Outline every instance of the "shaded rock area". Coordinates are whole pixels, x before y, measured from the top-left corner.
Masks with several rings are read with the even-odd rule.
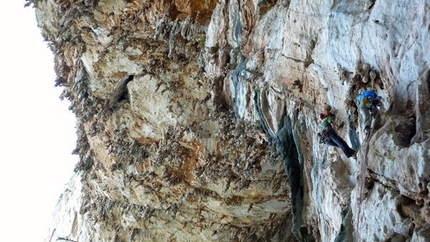
[[[34,7],[41,32],[55,56],[56,85],[64,89],[61,98],[71,100],[70,108],[76,116],[77,146],[73,153],[79,156],[74,176],[61,197],[47,241],[428,241],[430,213],[430,142],[429,138],[430,56],[430,3],[424,0],[400,1],[339,0],[319,1],[267,0],[263,1],[193,0],[158,1],[138,0],[27,0],[28,5]],[[318,113],[328,111],[335,115],[335,129],[358,153],[358,160],[346,158],[341,150],[318,143]],[[365,89],[375,89],[382,98],[380,112],[368,137],[364,135],[356,102],[358,95]]]

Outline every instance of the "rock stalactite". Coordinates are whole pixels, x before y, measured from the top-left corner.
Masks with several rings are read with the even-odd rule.
[[[74,176],[59,200],[52,227],[46,241],[412,241],[427,241],[430,233],[430,150],[430,116],[428,100],[430,95],[430,41],[430,3],[425,0],[399,1],[325,1],[267,0],[263,1],[195,0],[133,0],[27,0],[26,5],[34,8],[42,34],[55,57],[56,86],[63,89],[62,98],[70,100],[70,108],[76,116],[77,145],[73,153],[79,156]],[[346,158],[338,149],[318,143],[318,113],[327,111],[334,113],[336,130],[358,153],[357,160]],[[369,137],[365,138],[356,99],[365,89],[375,89],[382,98],[379,116]]]

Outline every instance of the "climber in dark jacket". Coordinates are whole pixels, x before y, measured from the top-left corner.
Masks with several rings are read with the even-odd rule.
[[[320,138],[320,143],[323,143],[342,149],[347,158],[351,157],[356,158],[356,151],[349,147],[347,143],[336,133],[331,124],[333,122],[333,118],[331,115],[329,116],[325,114],[321,113],[319,116],[319,118],[322,122],[320,126],[321,131],[318,135]]]
[[[371,90],[368,90],[359,95],[358,99],[357,104],[360,110],[360,112],[362,116],[362,127],[364,127],[364,131],[366,134],[369,132],[372,118],[376,117],[377,111],[378,113],[378,108],[376,107],[380,106],[380,102],[381,96],[378,96],[375,91]]]

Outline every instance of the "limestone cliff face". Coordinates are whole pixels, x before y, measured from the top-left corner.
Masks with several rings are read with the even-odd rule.
[[[75,174],[59,202],[52,229],[46,241],[383,241],[427,241],[430,233],[430,152],[429,130],[430,64],[430,4],[427,0],[393,1],[248,0],[232,1],[191,0],[159,1],[135,0],[32,0],[41,31],[55,55],[56,84],[64,89],[62,97],[71,100],[71,108],[76,115],[78,140],[75,152],[80,158]],[[359,150],[357,160],[346,158],[340,150],[317,143],[318,114],[328,107],[336,114],[337,131],[353,147]],[[355,102],[360,90],[375,88],[383,98],[381,113],[369,138],[365,140]]]

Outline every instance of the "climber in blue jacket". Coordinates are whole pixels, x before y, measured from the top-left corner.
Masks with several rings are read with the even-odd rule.
[[[369,132],[372,118],[376,117],[378,111],[377,107],[381,105],[380,99],[381,101],[381,96],[378,96],[376,92],[372,90],[368,90],[359,95],[357,104],[360,110],[360,112],[362,116],[362,127],[364,127],[364,131],[366,134]]]
[[[333,121],[333,116],[321,113],[319,116],[320,122],[321,120],[320,129],[321,130],[318,135],[320,139],[320,143],[324,143],[341,149],[344,153],[347,158],[353,157],[355,160],[356,156],[356,151],[349,147],[347,143],[336,133],[331,124]]]

